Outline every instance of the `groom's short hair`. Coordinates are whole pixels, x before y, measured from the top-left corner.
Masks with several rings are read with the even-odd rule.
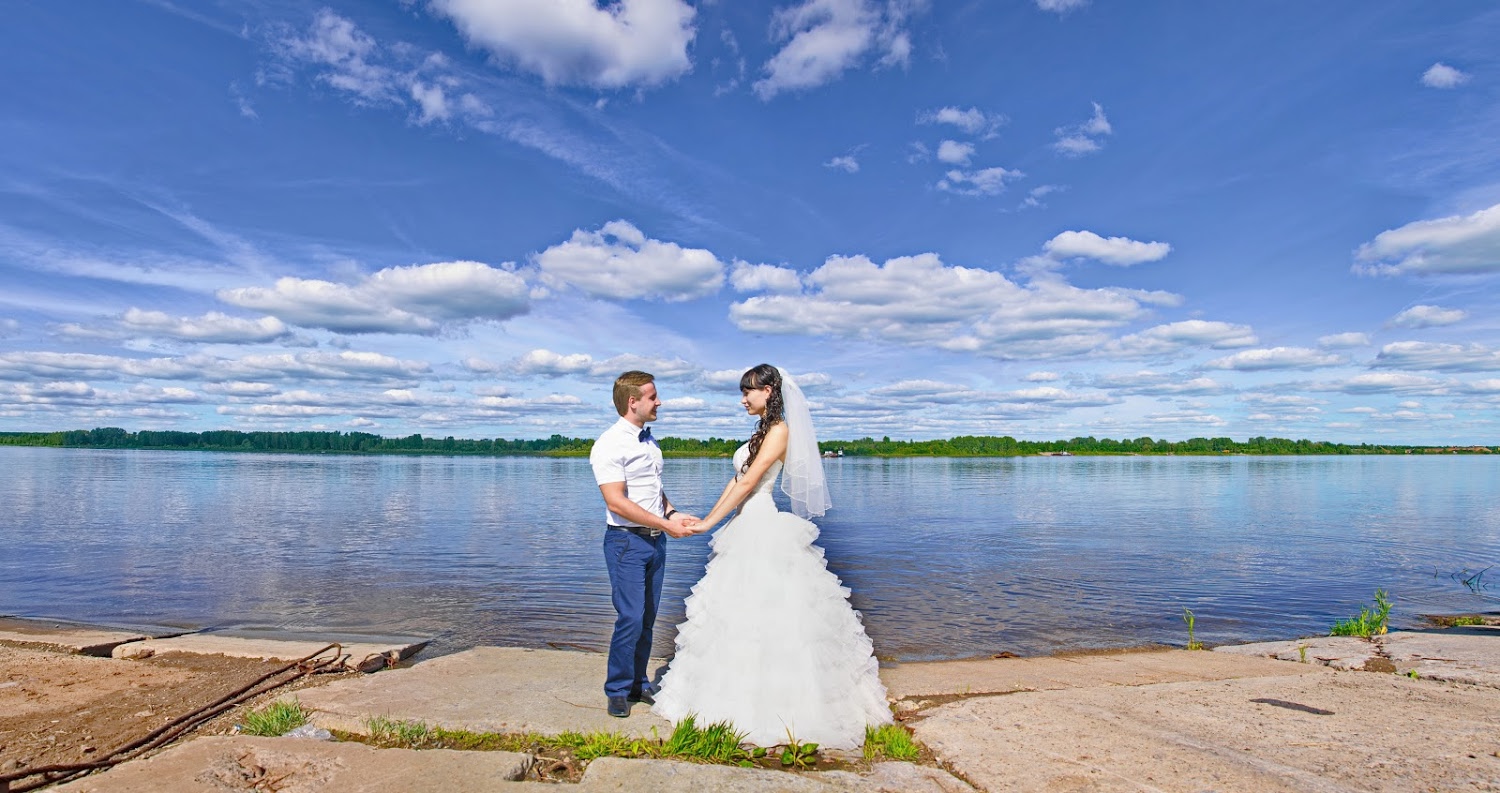
[[[641,388],[646,384],[654,382],[654,375],[642,371],[632,370],[623,373],[616,378],[613,388],[613,402],[618,414],[623,417],[628,410],[630,397],[638,398],[642,396]]]

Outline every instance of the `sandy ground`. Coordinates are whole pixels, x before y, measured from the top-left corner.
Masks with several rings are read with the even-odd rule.
[[[209,703],[282,665],[278,662],[220,656],[167,654],[142,660],[124,660],[83,656],[53,651],[0,645],[0,774],[46,765],[88,762],[134,740],[173,719]],[[235,710],[199,728],[198,734],[226,733],[233,729]]]

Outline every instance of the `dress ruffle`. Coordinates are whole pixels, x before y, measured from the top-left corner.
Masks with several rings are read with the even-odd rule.
[[[819,533],[814,523],[776,509],[769,493],[758,493],[745,502],[739,515],[715,534],[705,573],[686,600],[686,621],[678,626],[677,650],[656,696],[653,711],[675,723],[692,714],[700,724],[727,721],[748,734],[746,742],[760,746],[784,745],[789,737],[831,748],[854,749],[863,745],[866,726],[891,723],[892,719],[871,642],[862,626],[860,614],[848,603],[849,590],[827,569],[822,549],[813,544]]]

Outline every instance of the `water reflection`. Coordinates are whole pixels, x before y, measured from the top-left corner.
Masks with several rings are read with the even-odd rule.
[[[1196,612],[1200,639],[1219,642],[1322,632],[1385,586],[1397,596],[1397,619],[1411,621],[1419,612],[1492,608],[1448,576],[1500,563],[1500,462],[1491,457],[852,459],[827,462],[835,509],[820,524],[830,566],[851,587],[881,656],[907,659],[1183,642],[1182,608]],[[436,636],[436,651],[485,644],[602,648],[611,622],[607,580],[600,556],[602,506],[584,459],[351,457],[0,448],[0,612],[111,623],[385,632]],[[666,480],[675,502],[709,505],[731,471],[724,460],[669,460]],[[703,568],[707,537],[671,543],[662,626],[681,620],[682,599]],[[670,648],[670,628],[659,632],[661,652]]]

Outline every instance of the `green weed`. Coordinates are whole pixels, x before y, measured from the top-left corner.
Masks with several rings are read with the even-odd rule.
[[[785,767],[807,768],[815,764],[817,760],[818,744],[814,743],[800,743],[791,730],[787,728],[787,741],[780,754],[780,764]]]
[[[433,729],[423,722],[407,720],[397,721],[381,716],[366,719],[368,734],[372,741],[384,745],[389,745],[407,748],[428,748],[434,744],[435,734]]]
[[[1298,645],[1299,661],[1302,663],[1307,663],[1307,645]]]
[[[308,714],[295,700],[276,700],[262,709],[249,711],[245,714],[242,729],[243,734],[257,736],[280,736],[308,722]]]
[[[695,717],[690,715],[677,724],[672,734],[660,747],[660,756],[688,758],[720,763],[748,764],[753,754],[740,746],[746,733],[736,731],[729,722],[718,722],[699,729],[695,722]]]
[[[1363,606],[1359,615],[1349,619],[1336,622],[1329,633],[1333,636],[1355,636],[1367,638],[1387,633],[1389,615],[1392,608],[1392,602],[1384,589],[1380,589],[1375,592],[1375,610]]]
[[[906,761],[916,759],[920,751],[910,732],[902,725],[890,724],[877,727],[867,727],[864,748],[864,758],[871,761],[883,758]]]
[[[1183,619],[1187,626],[1188,634],[1187,650],[1204,650],[1203,644],[1195,639],[1195,616],[1191,610],[1183,608]]]

